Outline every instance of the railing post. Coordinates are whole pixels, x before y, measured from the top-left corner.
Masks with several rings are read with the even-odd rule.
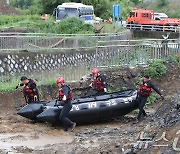
[[[95,60],[95,67],[97,67],[97,60],[98,48],[98,37],[96,37],[96,47]]]
[[[141,25],[141,30],[143,30],[143,25]]]
[[[155,30],[154,29],[154,26],[153,24],[151,31]]]

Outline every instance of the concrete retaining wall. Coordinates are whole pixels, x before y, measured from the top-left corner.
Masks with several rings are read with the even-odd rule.
[[[169,32],[157,31],[149,31],[135,30],[131,30],[133,37],[146,38],[152,38],[163,39],[162,35],[165,35],[166,37],[167,33],[171,33],[170,34],[169,38],[171,39],[175,39],[179,38],[179,33],[177,32],[178,33],[173,32]]]
[[[6,53],[1,53],[0,56],[0,71],[1,75],[5,75],[9,73],[14,74],[31,73],[35,71],[49,71],[63,68],[73,66],[73,67],[87,65],[91,65],[93,64],[95,59],[94,57],[95,53],[95,49],[90,49],[92,50],[86,50],[78,51],[72,50],[64,52],[43,52],[37,51],[39,52],[34,52]]]

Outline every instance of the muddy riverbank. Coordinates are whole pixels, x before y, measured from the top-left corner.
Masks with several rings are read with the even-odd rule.
[[[133,119],[136,115],[132,113],[125,116],[98,123],[77,126],[74,132],[65,133],[61,127],[52,127],[51,125],[43,123],[37,123],[33,124],[28,120],[17,115],[16,112],[20,105],[23,105],[23,99],[20,91],[9,93],[0,93],[0,153],[5,154],[23,153],[27,154],[31,153],[36,154],[58,154],[62,153],[73,154],[100,153],[104,154],[115,153],[135,153],[142,154],[146,153],[151,154],[159,153],[178,154],[178,151],[173,149],[173,145],[175,138],[180,137],[178,133],[180,124],[180,115],[179,109],[175,109],[180,100],[180,71],[177,65],[169,62],[167,65],[168,70],[166,75],[159,80],[154,80],[154,81],[162,91],[165,97],[165,100],[159,100],[153,105],[150,108],[146,109],[148,113],[148,117],[143,119],[139,124],[133,124]],[[122,88],[132,88],[141,74],[143,69],[131,69],[127,68],[121,69],[118,68],[114,70],[104,70],[103,73],[107,74],[107,78],[110,84],[110,89],[115,90],[119,90]],[[88,83],[82,83],[82,81],[78,83],[72,83],[72,87],[74,88],[74,94],[77,96],[81,96],[89,94]],[[54,87],[41,87],[44,99],[51,99],[51,95],[58,89]],[[163,133],[164,132],[168,141],[161,140],[156,142],[156,141]],[[138,143],[143,138],[138,136],[144,131],[143,137],[145,138],[143,141],[143,146],[139,147]],[[150,142],[146,148],[144,146],[146,139]],[[175,147],[180,148],[180,142],[179,140]],[[158,144],[163,145],[167,146],[153,146]]]

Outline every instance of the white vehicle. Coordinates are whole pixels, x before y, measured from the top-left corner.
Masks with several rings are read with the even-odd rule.
[[[164,13],[156,13],[155,11],[154,16],[154,20],[165,20],[163,19],[168,18],[168,16]]]
[[[95,17],[94,20],[94,24],[98,24],[102,23],[102,19],[99,17]]]
[[[62,5],[58,5],[56,9],[55,8],[55,12],[56,20],[57,22],[62,20],[63,19],[73,17],[77,17],[81,19],[84,19],[86,23],[93,23],[94,19],[94,7],[90,5],[85,5],[81,3],[63,3]]]

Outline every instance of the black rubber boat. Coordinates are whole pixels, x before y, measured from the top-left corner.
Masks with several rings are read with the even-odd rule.
[[[110,93],[105,95],[96,96],[81,98],[77,98],[71,101],[73,106],[72,109],[69,114],[70,119],[78,123],[88,123],[119,116],[124,115],[128,113],[137,108],[136,98],[137,96],[137,91],[135,90],[128,90],[119,92],[114,93]],[[51,100],[53,101],[47,101],[38,103],[28,104],[18,111],[18,114],[29,119],[33,120],[38,119],[38,120],[50,123],[57,124],[59,123],[59,117],[61,110],[64,107],[60,106],[53,106],[56,104],[56,100]]]
[[[56,102],[56,100],[51,100],[53,101],[43,101],[34,103],[28,104],[21,108],[17,113],[19,115],[23,117],[27,118],[31,120],[35,120],[37,119],[37,115],[43,112],[44,111],[44,107],[47,106],[54,106]]]
[[[71,111],[70,112],[69,116],[72,121],[74,121],[78,123],[88,123],[119,116],[124,115],[128,113],[137,108],[136,98],[137,96],[137,91],[135,90],[125,90],[127,91],[123,91],[115,93],[110,93],[105,95],[80,98],[72,100],[72,104],[73,106]],[[27,118],[34,120],[34,119],[38,119],[38,120],[50,123],[57,124],[59,123],[59,115],[63,107],[61,106],[54,106],[57,100],[53,100],[48,102],[43,102],[39,104],[29,104],[22,108],[18,113],[20,115]]]

